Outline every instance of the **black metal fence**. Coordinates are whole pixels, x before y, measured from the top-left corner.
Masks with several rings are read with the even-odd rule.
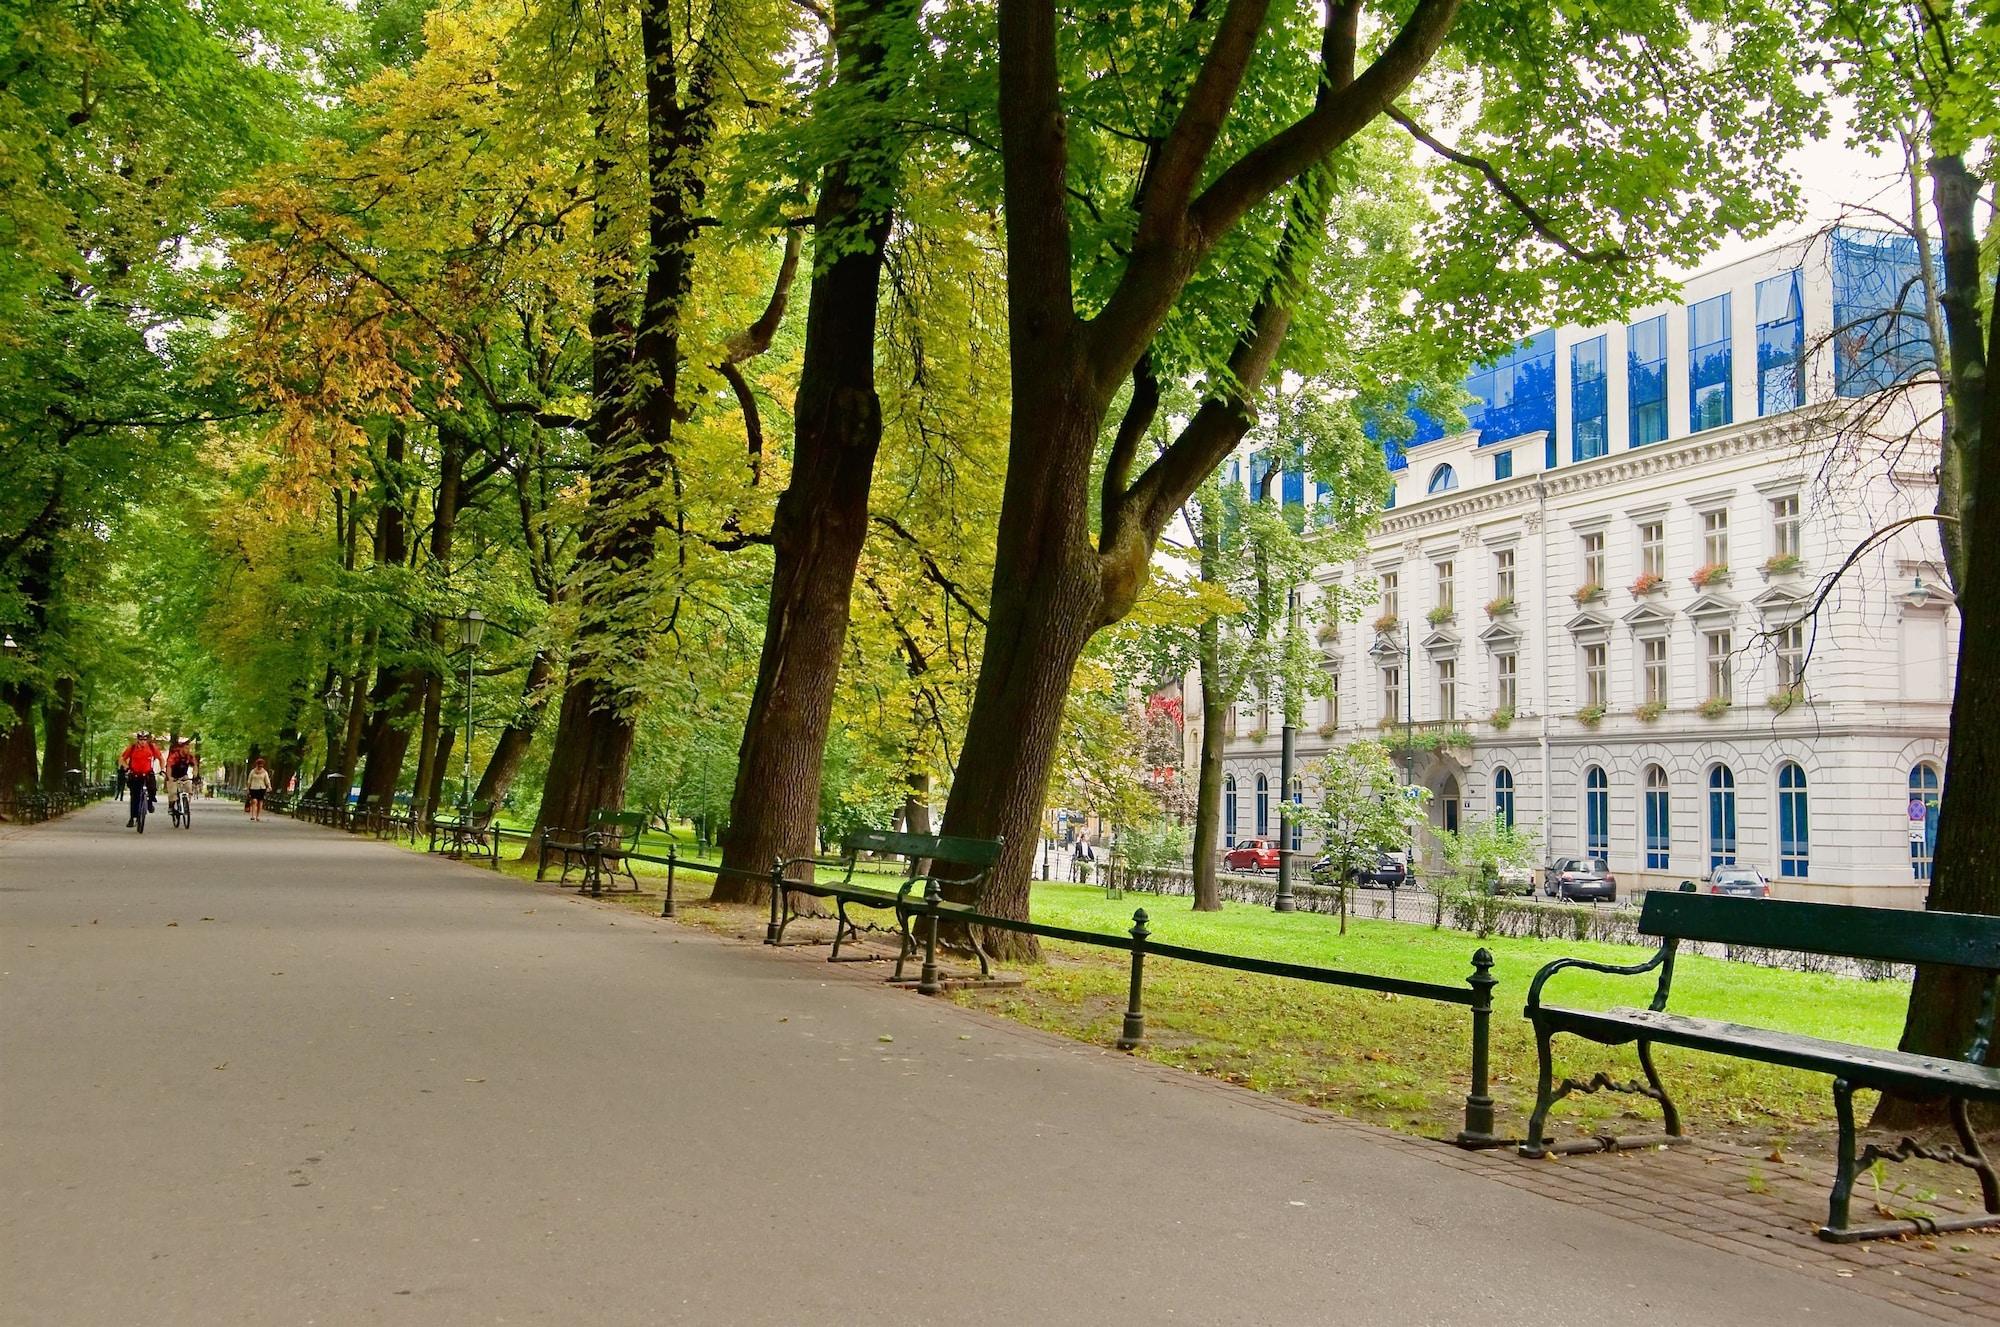
[[[93,784],[48,791],[29,788],[19,789],[10,794],[0,794],[0,823],[34,824],[57,818],[83,806],[111,795],[111,787],[105,784]]]

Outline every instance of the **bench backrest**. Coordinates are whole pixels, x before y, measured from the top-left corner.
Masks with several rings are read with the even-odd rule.
[[[1638,929],[1648,935],[1792,952],[1813,953],[1899,963],[1939,964],[2000,973],[2000,916],[1784,901],[1650,890],[1645,897]]]
[[[866,830],[848,833],[842,840],[842,855],[852,859],[863,853],[892,854],[903,856],[912,860],[931,859],[935,871],[937,862],[976,868],[982,873],[990,870],[1000,857],[1004,841],[903,833],[883,830]]]
[[[629,849],[636,848],[640,836],[647,822],[647,813],[621,810],[615,811],[601,808],[591,811],[588,820],[588,828],[614,834],[621,845]]]

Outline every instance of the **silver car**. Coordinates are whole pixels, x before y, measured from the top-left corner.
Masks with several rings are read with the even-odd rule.
[[[1769,883],[1755,867],[1731,865],[1713,867],[1707,882],[1707,892],[1714,895],[1759,898],[1768,898],[1771,892]]]

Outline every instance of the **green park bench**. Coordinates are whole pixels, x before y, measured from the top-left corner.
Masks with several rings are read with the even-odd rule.
[[[361,797],[355,805],[348,818],[346,827],[352,832],[372,832],[380,835],[386,822],[386,801],[380,794],[369,794]]]
[[[971,908],[935,897],[945,880],[976,886],[988,876],[1001,856],[1003,841],[867,830],[844,836],[839,857],[831,860],[809,857],[788,860],[779,868],[783,886],[774,892],[770,944],[782,944],[784,931],[799,913],[793,895],[835,899],[837,920],[829,961],[866,961],[868,956],[841,958],[843,943],[858,940],[861,928],[847,911],[852,906],[893,911],[900,943],[892,981],[902,981],[905,964],[918,951],[910,926],[913,916],[976,915]],[[855,867],[864,854],[899,856],[906,860],[906,874],[900,886],[893,890],[854,883]],[[802,881],[791,874],[796,868],[807,865],[841,870],[839,882]],[[982,975],[991,975],[985,953],[974,947]]]
[[[1839,1128],[1837,1170],[1821,1238],[1834,1242],[2000,1226],[2000,1183],[1969,1122],[1968,1102],[2000,1102],[2000,1070],[1986,1066],[2000,988],[2000,917],[1714,896],[1657,891],[1646,894],[1638,929],[1663,941],[1657,955],[1641,965],[1617,966],[1564,958],[1544,966],[1530,985],[1525,1013],[1538,1038],[1538,1094],[1521,1152],[1525,1156],[1677,1141],[1682,1137],[1679,1115],[1653,1064],[1652,1046],[1669,1045],[1830,1075]],[[1945,965],[1981,973],[1985,988],[1971,1041],[1957,1060],[1845,1043],[1783,1031],[1667,1012],[1676,952],[1682,940],[1891,963]],[[1903,1161],[1914,1157],[1958,1163],[1976,1173],[1986,1211],[1977,1215],[1910,1219],[1858,1226],[1850,1224],[1850,1197],[1856,1174],[1878,1161]],[[1543,1133],[1551,1106],[1572,1093],[1605,1090],[1634,1092],[1660,1103],[1666,1134],[1639,1138],[1603,1138],[1554,1145]],[[1852,1095],[1857,1088],[1890,1091],[1910,1100],[1946,1103],[1963,1151],[1929,1150],[1907,1138],[1889,1149],[1871,1144],[1858,1154]],[[1632,976],[1658,970],[1658,986],[1648,1008],[1595,1011],[1543,1005],[1543,985],[1564,968]],[[1604,1045],[1635,1044],[1645,1083],[1618,1084],[1602,1071],[1587,1082],[1554,1079],[1550,1042],[1555,1033],[1567,1033]]]
[[[479,800],[472,803],[469,811],[436,816],[431,819],[427,852],[442,852],[462,858],[469,852],[476,856],[491,856],[497,869],[499,839],[491,824],[494,808],[490,800]]]
[[[639,840],[649,820],[645,812],[599,809],[591,811],[582,830],[554,827],[543,830],[538,843],[537,881],[542,880],[552,855],[562,863],[559,883],[566,885],[570,870],[580,866],[584,873],[582,887],[601,894],[603,877],[607,869],[614,875],[622,870],[636,891],[639,887],[630,858],[639,851]]]

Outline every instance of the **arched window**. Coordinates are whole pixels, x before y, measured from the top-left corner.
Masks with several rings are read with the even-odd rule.
[[[1447,463],[1438,465],[1431,473],[1427,486],[1427,491],[1430,495],[1454,490],[1460,486],[1453,466]]]
[[[1907,813],[1911,864],[1915,880],[1928,880],[1932,878],[1937,825],[1941,796],[1941,777],[1937,766],[1929,762],[1920,762],[1909,772]]]
[[[1290,799],[1294,809],[1292,815],[1290,829],[1290,849],[1295,853],[1303,850],[1303,779],[1294,776],[1290,786]]]
[[[1494,815],[1499,822],[1509,828],[1516,826],[1515,796],[1515,782],[1510,770],[1505,767],[1496,768],[1493,778],[1494,798]]]
[[[1710,867],[1736,864],[1737,851],[1737,819],[1735,782],[1732,769],[1725,765],[1715,765],[1708,772],[1708,838]]]
[[[1797,763],[1787,762],[1780,766],[1778,780],[1779,870],[1781,877],[1804,878],[1808,875],[1810,851],[1809,808],[1806,774]]]
[[[1237,831],[1237,786],[1233,774],[1224,779],[1223,811],[1223,827],[1225,847],[1233,847],[1236,841]]]
[[[1256,776],[1255,791],[1255,815],[1256,835],[1260,838],[1268,838],[1270,821],[1269,788],[1267,777],[1261,773]]]
[[[1645,774],[1645,858],[1647,870],[1670,870],[1670,799],[1668,779],[1662,767],[1654,765],[1648,767]]]
[[[1608,779],[1602,767],[1592,765],[1587,769],[1585,781],[1585,848],[1587,856],[1608,861],[1609,834]]]

